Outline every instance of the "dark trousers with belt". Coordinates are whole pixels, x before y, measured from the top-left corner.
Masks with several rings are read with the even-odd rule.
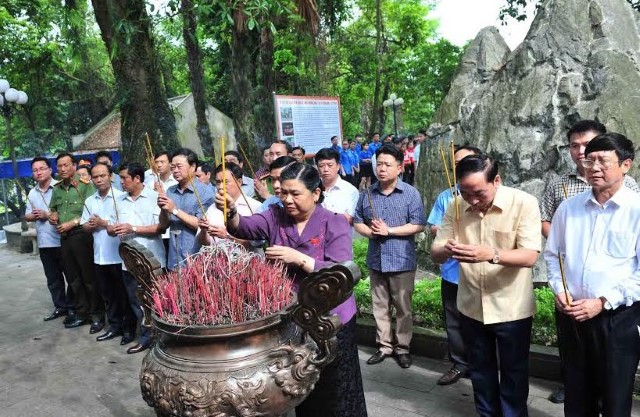
[[[441,279],[441,295],[445,318],[445,325],[448,341],[448,350],[449,358],[454,367],[465,375],[468,371],[468,365],[464,341],[462,335],[460,321],[460,313],[457,307],[457,299],[458,285]]]
[[[142,326],[143,312],[137,297],[137,290],[139,287],[138,281],[127,271],[122,271],[122,279],[127,293],[130,306],[134,313],[137,319],[137,324],[139,328],[139,334],[138,343],[149,347],[153,340],[153,334],[152,329]]]
[[[528,380],[528,361],[531,335],[532,317],[515,321],[491,324],[485,324],[461,314],[461,327],[470,368],[470,375],[474,391],[476,409],[480,417],[528,417],[527,401],[529,389]]]
[[[78,317],[83,319],[102,320],[104,316],[104,304],[95,279],[95,272],[93,260],[93,238],[91,234],[83,232],[80,228],[76,228],[61,237],[61,251],[65,273],[74,293],[75,301],[76,313]]]
[[[106,305],[106,314],[109,325],[109,330],[115,333],[126,332],[134,333],[136,324],[136,318],[130,306],[126,289],[123,282],[122,271],[122,264],[103,265],[95,264],[96,276],[101,293]]]
[[[563,339],[560,345],[564,366],[565,399],[564,408],[566,417],[597,417],[599,408],[598,404],[601,400],[603,417],[627,417],[631,415],[633,387],[636,372],[640,358],[640,301],[628,306],[622,306],[610,311],[605,310],[593,318],[582,322],[577,322],[563,314],[558,315],[559,338]]]
[[[50,293],[55,308],[70,311],[74,310],[74,300],[72,287],[69,285],[65,286],[65,278],[63,272],[63,267],[61,251],[60,247],[39,248],[39,254],[47,281],[47,286]]]

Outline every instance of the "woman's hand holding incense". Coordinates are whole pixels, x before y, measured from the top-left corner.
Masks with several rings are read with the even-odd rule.
[[[283,246],[274,245],[269,247],[265,251],[265,255],[267,259],[278,260],[284,262],[285,264],[298,266],[307,272],[313,271],[315,261],[310,257],[292,248]]]

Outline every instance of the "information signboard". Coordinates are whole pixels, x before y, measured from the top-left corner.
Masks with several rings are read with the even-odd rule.
[[[275,105],[275,114],[279,140],[287,141],[294,146],[300,146],[304,148],[307,154],[314,154],[320,149],[331,146],[330,138],[335,135],[342,139],[342,122],[340,101],[339,97],[290,96],[274,95]]]

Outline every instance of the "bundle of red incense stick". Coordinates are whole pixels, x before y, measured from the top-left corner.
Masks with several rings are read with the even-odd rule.
[[[163,320],[172,324],[189,325],[222,325],[235,324],[262,318],[278,312],[290,305],[293,300],[293,281],[288,277],[286,268],[282,263],[268,261],[237,246],[220,245],[210,247],[187,259],[186,265],[175,271],[170,272],[156,279],[155,289],[152,293],[155,313]]]

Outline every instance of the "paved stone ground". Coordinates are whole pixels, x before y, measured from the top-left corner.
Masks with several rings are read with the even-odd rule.
[[[29,254],[17,254],[0,244],[0,347],[0,417],[72,417],[79,416],[151,417],[155,414],[142,400],[138,384],[138,375],[142,355],[126,355],[126,347],[119,346],[119,339],[98,343],[93,335],[88,335],[88,325],[75,329],[63,329],[62,319],[44,323],[41,318],[52,309],[39,258]],[[366,366],[365,360],[374,350],[361,347],[360,355],[368,408],[370,417],[475,416],[471,386],[468,379],[448,387],[436,386],[436,380],[448,367],[445,362],[416,356],[414,365],[408,370],[402,370],[390,359],[377,366]],[[531,417],[553,417],[562,415],[562,407],[545,400],[556,384],[531,378],[529,403]]]

